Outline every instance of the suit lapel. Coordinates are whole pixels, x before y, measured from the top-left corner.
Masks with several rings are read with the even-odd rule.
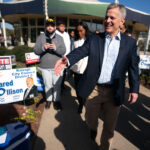
[[[100,62],[100,69],[101,69],[104,55],[104,50],[105,46],[104,48],[105,44],[105,33],[104,33],[100,36],[99,41],[99,54],[100,60],[99,58]]]
[[[121,33],[121,38],[120,45],[119,52],[116,62],[115,68],[119,68],[118,67],[118,66],[121,62],[124,56],[124,50],[126,50],[125,47],[125,38]],[[117,71],[118,69],[115,70]]]
[[[105,32],[102,34],[100,34],[99,43],[99,50],[100,64],[100,70],[102,67],[103,59],[104,55],[105,41]],[[120,63],[121,63],[122,59],[124,56],[124,50],[126,50],[124,46],[125,46],[125,36],[124,38],[123,34],[121,34],[121,38],[119,52],[116,62],[116,64],[115,68],[119,68],[118,67]],[[117,71],[118,69],[115,70]]]

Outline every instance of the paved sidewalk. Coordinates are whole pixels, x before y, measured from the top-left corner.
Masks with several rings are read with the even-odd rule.
[[[100,134],[102,127],[102,121],[103,120],[99,119],[98,135],[96,139],[97,144],[92,142],[89,135],[89,130],[86,125],[84,116],[85,108],[80,116],[77,112],[77,103],[75,95],[75,92],[70,83],[66,82],[66,88],[63,94],[62,99],[63,111],[58,112],[53,109],[53,104],[48,110],[44,110],[40,124],[38,132],[38,137],[35,143],[34,150],[99,150],[100,138]],[[120,113],[111,150],[148,150],[150,146],[150,91],[142,86],[141,87],[139,100],[136,104],[132,105],[127,104],[123,105]],[[128,88],[125,92],[127,93]],[[127,99],[127,94],[126,97]]]

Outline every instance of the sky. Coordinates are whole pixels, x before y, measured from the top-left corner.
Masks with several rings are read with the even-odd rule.
[[[150,0],[119,0],[119,3],[124,5],[128,7],[136,9],[150,14]],[[102,2],[106,2],[110,3],[114,2],[114,0],[98,0]]]
[[[128,7],[136,9],[150,14],[150,0],[119,0],[119,3],[124,5]],[[98,0],[102,2],[106,2],[110,3],[114,2],[114,0]],[[6,27],[12,29],[12,26],[8,24],[6,24]],[[3,0],[3,2],[8,2],[13,0]]]

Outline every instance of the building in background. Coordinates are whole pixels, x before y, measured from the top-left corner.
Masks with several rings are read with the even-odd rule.
[[[0,7],[2,15],[5,18],[6,22],[7,22],[13,25],[15,30],[15,37],[17,40],[19,45],[22,45],[25,37],[27,38],[28,44],[30,46],[34,46],[34,44],[38,35],[42,32],[44,32],[45,26],[45,19],[49,17],[55,19],[57,24],[58,19],[59,20],[63,20],[65,22],[67,30],[68,31],[72,29],[75,29],[75,27],[79,21],[84,21],[88,24],[89,28],[92,32],[94,32],[98,29],[101,33],[103,30],[103,23],[107,6],[110,4],[108,3],[104,3],[97,0],[15,0],[11,1],[13,2],[0,4]],[[128,28],[136,38],[138,38],[140,34],[140,32],[147,32],[150,24],[150,15],[133,9],[127,8],[127,19],[126,24]]]

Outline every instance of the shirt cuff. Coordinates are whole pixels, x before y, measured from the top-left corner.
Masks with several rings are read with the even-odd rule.
[[[69,67],[70,65],[69,59],[67,57],[68,61],[66,67]]]

